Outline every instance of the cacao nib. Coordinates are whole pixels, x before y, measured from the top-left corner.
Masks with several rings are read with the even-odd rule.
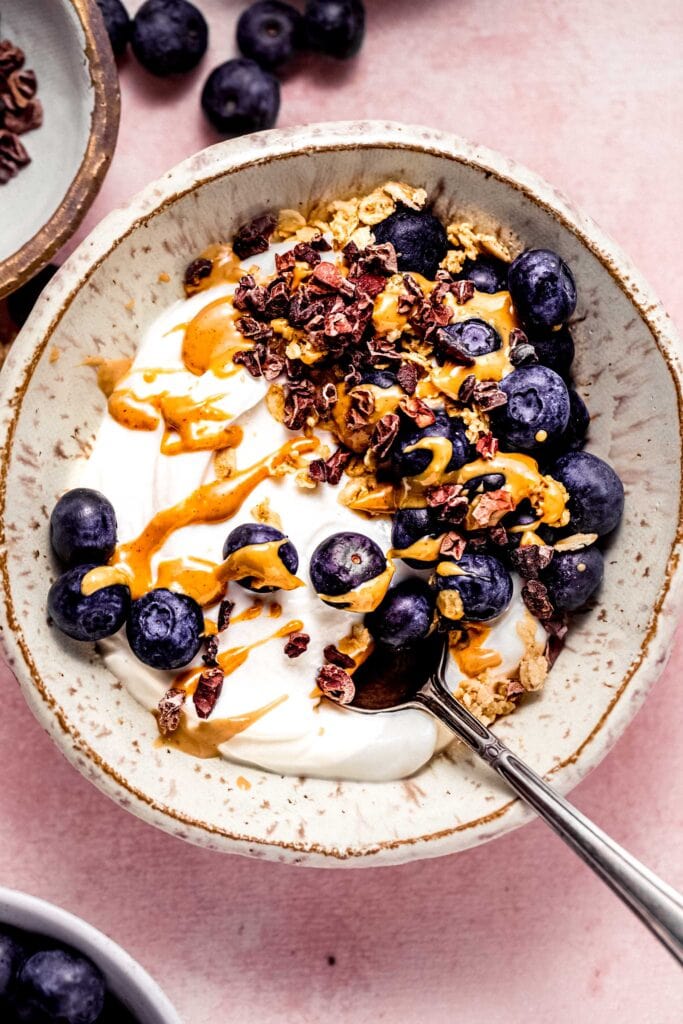
[[[425,499],[429,507],[434,508],[438,508],[442,506],[454,506],[464,495],[462,485],[449,483],[430,487],[425,490]],[[468,503],[466,497],[464,502]]]
[[[414,396],[409,396],[400,400],[399,407],[404,414],[409,418],[415,421],[416,426],[421,429],[429,426],[434,423],[436,418],[433,410],[420,399]]]
[[[494,408],[507,404],[507,396],[499,387],[495,381],[477,381],[474,386],[473,393],[473,401],[484,411],[488,411]]]
[[[211,667],[215,667],[218,664],[216,660],[218,652],[218,641],[216,635],[209,635],[204,642],[205,652],[202,656],[202,660],[204,664]]]
[[[397,379],[399,384],[407,395],[412,396],[415,392],[418,381],[418,374],[415,366],[412,362],[403,361],[397,371]]]
[[[351,297],[356,293],[354,287],[342,274],[338,267],[329,262],[320,262],[314,269],[309,280],[309,288],[314,288],[329,292],[329,291]]]
[[[318,251],[309,244],[304,242],[300,242],[293,247],[293,254],[296,261],[307,263],[309,266],[314,267],[322,261]]]
[[[337,388],[333,382],[328,381],[316,392],[315,401],[315,405],[318,412],[323,417],[337,401]]]
[[[394,413],[387,413],[380,419],[376,425],[370,441],[370,448],[379,459],[384,459],[389,453],[398,434],[400,426],[400,420],[398,415]]]
[[[275,262],[276,270],[279,275],[289,274],[294,268],[296,260],[293,250],[290,249],[283,253],[275,254]]]
[[[235,606],[232,601],[226,599],[220,602],[217,623],[217,628],[219,633],[225,631],[229,625],[231,616]]]
[[[269,341],[273,336],[273,331],[265,324],[250,316],[242,316],[236,322],[236,328],[244,337],[257,341]]]
[[[24,63],[25,57],[23,50],[8,40],[0,40],[0,76],[6,78],[17,69],[22,67]]]
[[[489,528],[488,533],[489,537],[493,543],[501,547],[507,546],[508,542],[508,534],[506,529],[499,523]]]
[[[310,636],[304,632],[301,631],[290,634],[284,648],[284,652],[287,657],[292,659],[298,657],[306,651],[310,642]]]
[[[453,531],[449,531],[442,537],[439,552],[439,553],[459,561],[466,548],[466,539],[459,534]]]
[[[344,669],[352,668],[356,665],[354,659],[340,651],[334,644],[329,644],[324,649],[323,654],[326,660],[332,664]]]
[[[6,110],[4,117],[4,128],[18,135],[22,134],[40,127],[43,121],[43,110],[42,103],[37,99],[32,99],[26,103],[23,107],[19,107],[14,111]],[[0,112],[0,122],[2,122],[2,117]]]
[[[289,311],[290,297],[289,291],[285,282],[282,278],[277,278],[267,287],[267,298],[265,310],[266,315],[269,320],[286,317]]]
[[[161,699],[158,705],[158,727],[161,734],[167,736],[175,732],[179,727],[182,710],[186,699],[186,691],[181,689],[170,688]]]
[[[367,388],[360,386],[349,393],[350,405],[346,417],[346,422],[350,429],[358,429],[368,424],[369,419],[375,408],[375,399],[373,393]]]
[[[326,478],[328,483],[333,486],[337,485],[340,481],[346,466],[350,460],[351,456],[351,451],[340,446],[325,462],[326,470]]]
[[[516,367],[536,363],[538,362],[538,357],[535,349],[528,341],[527,335],[521,329],[513,328],[510,332],[509,338],[510,350],[509,358],[512,365]]]
[[[267,251],[270,243],[270,238],[276,228],[276,219],[271,215],[264,215],[254,219],[250,222],[241,226],[238,230],[233,241],[233,250],[240,260],[243,260],[257,254]]]
[[[520,546],[510,553],[510,558],[513,566],[524,579],[537,579],[540,573],[547,568],[553,558],[554,552],[552,546],[531,544]]]
[[[322,459],[311,460],[308,466],[308,474],[312,480],[318,483],[324,483],[327,479],[327,474],[325,461]]]
[[[251,375],[256,378],[262,376],[262,371],[258,354],[252,350],[239,350],[233,356],[233,363],[244,366]]]
[[[208,259],[201,257],[191,262],[186,269],[184,277],[184,283],[187,288],[195,289],[199,287],[202,281],[211,275],[212,269],[212,262]]]
[[[196,689],[193,695],[193,700],[196,712],[199,718],[206,719],[211,715],[222,690],[224,678],[223,670],[219,666],[208,668],[201,673]]]
[[[330,251],[333,247],[326,238],[320,232],[310,240],[310,246],[320,252]]]
[[[515,502],[510,492],[504,489],[500,489],[483,493],[477,500],[472,509],[471,514],[478,527],[483,528],[496,525],[506,514],[514,510]]]
[[[273,381],[283,372],[285,365],[284,357],[281,356],[269,349],[268,349],[260,360],[263,377],[268,381]]]
[[[469,405],[471,402],[474,394],[475,386],[477,382],[474,374],[469,374],[463,381],[458,393],[458,400],[465,405]]]
[[[539,580],[529,580],[524,585],[522,589],[522,597],[526,606],[535,617],[543,621],[551,618],[553,614],[553,608],[548,596],[547,590],[544,584]]]
[[[285,388],[284,413],[284,424],[291,430],[300,430],[304,425],[309,414],[314,410],[315,396],[315,390],[311,381],[303,380],[299,382],[290,382]]]
[[[498,452],[499,442],[490,432],[480,437],[479,437],[475,445],[476,450],[482,458],[489,460],[493,459]]]
[[[469,280],[458,280],[451,283],[450,288],[455,300],[458,305],[464,305],[473,298],[475,291],[475,287],[473,282]]]
[[[325,696],[338,703],[345,704],[351,703],[355,695],[355,687],[351,676],[343,669],[331,664],[327,664],[319,670],[316,680],[318,687]]]

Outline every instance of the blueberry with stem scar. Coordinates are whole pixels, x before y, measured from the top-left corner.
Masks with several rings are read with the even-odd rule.
[[[50,617],[59,630],[72,639],[84,642],[93,642],[114,634],[123,626],[128,616],[130,607],[130,594],[127,586],[116,584],[99,589],[88,595],[83,594],[81,587],[84,577],[95,565],[81,565],[68,570],[53,583],[49,591],[47,604]]]

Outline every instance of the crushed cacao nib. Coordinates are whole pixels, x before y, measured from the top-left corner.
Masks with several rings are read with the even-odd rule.
[[[285,386],[284,411],[284,424],[291,430],[302,430],[308,416],[314,411],[315,401],[315,389],[312,382],[304,379],[298,382],[290,382]]]
[[[501,524],[497,524],[488,529],[488,534],[491,541],[499,547],[503,547],[507,546],[509,540],[507,530]]]
[[[461,484],[442,484],[427,488],[425,492],[425,499],[429,507],[434,508],[439,508],[443,506],[447,506],[452,507],[463,495],[462,493],[463,489]]]
[[[549,668],[553,666],[564,645],[566,635],[568,631],[567,615],[556,614],[551,617],[543,621],[543,626],[548,634],[548,638],[546,652]]]
[[[253,275],[247,274],[241,278],[236,287],[233,297],[233,304],[235,308],[242,312],[264,313],[267,299],[267,294],[266,289],[262,286],[257,285],[256,281]]]
[[[514,510],[515,502],[510,492],[504,489],[499,489],[493,491],[485,492],[478,498],[472,508],[471,514],[478,527],[482,528],[494,526],[508,513]]]
[[[528,580],[537,579],[540,573],[547,568],[553,558],[554,552],[552,546],[531,544],[518,547],[509,555],[513,566],[523,578]]]
[[[327,473],[325,461],[322,459],[311,460],[308,466],[308,474],[311,479],[317,483],[324,483],[327,479]]]
[[[310,290],[320,290],[324,292],[332,292],[349,297],[355,296],[355,287],[342,274],[337,266],[329,262],[320,262],[314,269],[309,279],[308,286]]]
[[[343,669],[331,664],[327,664],[319,670],[316,680],[317,684],[323,695],[336,702],[342,704],[351,703],[355,695],[355,687],[351,676]]]
[[[202,660],[204,664],[210,667],[216,667],[217,663],[218,645],[218,641],[216,635],[211,635],[206,637],[204,642],[205,652],[202,656]]]
[[[518,367],[538,363],[538,356],[533,346],[529,344],[518,345],[510,349],[509,357],[511,363],[514,367]]]
[[[343,249],[343,254],[351,269],[349,276],[353,281],[364,274],[379,275],[385,278],[398,272],[397,257],[396,251],[392,243],[374,244],[368,245],[365,249],[359,250],[355,243],[350,243]]]
[[[298,657],[306,651],[310,642],[310,637],[307,633],[299,631],[290,634],[284,648],[284,652],[287,657],[292,659]]]
[[[414,396],[408,396],[400,400],[399,407],[405,416],[415,421],[416,426],[421,429],[432,425],[436,419],[434,411],[420,399]]]
[[[387,280],[379,274],[363,273],[358,274],[350,274],[348,279],[353,281],[358,293],[362,293],[373,299],[383,291]]]
[[[328,381],[316,392],[315,399],[315,406],[318,412],[321,416],[325,416],[335,404],[338,396],[336,386],[333,382]]]
[[[35,72],[30,69],[22,68],[14,71],[7,78],[7,85],[11,95],[15,103],[18,107],[23,107],[35,96],[37,89],[37,78]]]
[[[521,345],[528,344],[528,338],[525,332],[519,328],[513,328],[509,334],[509,344],[511,348]]]
[[[307,263],[309,266],[314,267],[322,261],[318,251],[314,247],[307,243],[303,242],[298,242],[293,249],[293,254],[296,261]]]
[[[285,275],[290,273],[294,268],[296,260],[293,249],[290,249],[283,253],[275,254],[275,264],[278,275]]]
[[[450,322],[451,313],[448,306],[439,302],[439,292],[436,288],[431,296],[417,305],[409,315],[409,322],[419,335],[423,336],[426,341],[433,340],[439,329],[446,326]]]
[[[186,698],[186,694],[185,690],[170,688],[164,695],[159,702],[157,720],[160,733],[165,736],[171,735],[178,729],[180,722],[181,714]]]
[[[5,39],[0,41],[0,78],[7,78],[13,72],[23,66],[25,59],[24,51],[9,40]]]
[[[331,485],[337,485],[340,481],[345,468],[351,457],[351,451],[340,446],[325,462],[327,482]]]
[[[331,251],[332,246],[326,238],[320,232],[309,241],[310,246],[318,251],[322,252]]]
[[[258,354],[253,350],[239,350],[233,356],[233,363],[244,366],[253,377],[257,378],[263,376]]]
[[[334,644],[329,644],[324,649],[323,654],[326,661],[343,669],[353,668],[356,665],[354,659],[340,651]]]
[[[290,381],[296,382],[301,380],[305,374],[305,365],[299,360],[285,357],[285,372]]]
[[[494,408],[507,404],[507,396],[499,387],[495,381],[477,381],[474,386],[473,393],[474,402],[484,411],[488,411]]]
[[[285,365],[285,361],[283,357],[269,349],[267,349],[261,359],[261,366],[263,377],[268,381],[273,381],[283,372]]]
[[[193,695],[193,700],[197,715],[202,719],[207,719],[214,709],[223,687],[224,674],[221,668],[219,666],[208,668],[201,673],[196,689]]]
[[[276,218],[271,215],[263,215],[240,227],[234,237],[233,244],[233,249],[238,258],[242,260],[266,251],[269,247],[271,236],[276,228]]]
[[[30,158],[25,148],[16,134],[5,130],[0,130],[0,183],[5,183],[11,178],[15,176],[19,170],[30,162]]]
[[[184,277],[184,283],[186,288],[191,289],[198,289],[202,281],[211,275],[212,269],[212,262],[208,259],[200,257],[194,260],[187,266]]]
[[[370,448],[379,459],[384,459],[389,453],[398,434],[400,426],[400,420],[398,415],[394,413],[387,413],[377,422],[370,441]]]
[[[358,429],[368,424],[369,420],[375,409],[375,399],[373,393],[367,388],[360,386],[352,391],[349,395],[350,403],[346,418],[346,422],[351,430]]]
[[[505,695],[508,700],[516,698],[526,692],[520,681],[515,679],[507,681],[506,691]]]
[[[454,531],[449,531],[442,537],[438,553],[458,561],[463,554],[466,547],[466,539]]]
[[[458,392],[458,400],[465,405],[469,405],[473,399],[475,387],[477,381],[474,374],[470,374],[465,377]]]
[[[219,633],[225,632],[229,625],[231,616],[235,606],[232,601],[226,599],[220,602],[217,623],[217,628]]]
[[[524,585],[522,589],[522,597],[526,606],[535,617],[543,621],[552,617],[553,613],[553,608],[548,596],[547,590],[544,584],[539,580],[529,580]]]
[[[455,300],[458,305],[464,305],[473,298],[475,291],[475,287],[473,282],[469,280],[459,280],[451,282],[450,290],[453,295]]]
[[[443,328],[436,331],[435,342],[436,352],[440,362],[444,362],[446,350],[448,359],[456,364],[468,367],[474,365],[475,361],[473,357],[468,353],[458,340],[450,335]],[[464,388],[465,380],[462,384]]]
[[[367,340],[368,362],[373,366],[381,364],[385,365],[389,362],[400,362],[402,357],[400,353],[396,348],[396,343],[385,336],[378,337],[374,336]]]
[[[43,110],[42,103],[37,99],[32,99],[23,106],[18,106],[16,110],[6,109],[4,113],[4,120],[0,109],[0,122],[5,129],[15,134],[20,135],[40,127],[43,121]]]
[[[418,374],[417,369],[413,363],[407,361],[403,361],[397,371],[397,381],[406,394],[410,396],[414,395],[418,381]]]
[[[356,365],[351,365],[344,377],[344,381],[349,389],[357,386],[362,380],[362,376]]]
[[[487,460],[493,459],[497,454],[499,446],[499,442],[490,432],[478,438],[475,446],[476,450],[481,457]]]
[[[244,337],[257,341],[270,341],[273,337],[273,331],[265,324],[250,316],[242,316],[236,322],[236,328]]]

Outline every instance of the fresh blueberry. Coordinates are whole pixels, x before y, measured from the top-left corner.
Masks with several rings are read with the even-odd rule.
[[[254,3],[241,14],[237,26],[237,43],[242,54],[267,69],[272,69],[290,60],[301,40],[302,32],[302,17],[295,8],[281,0],[261,0]]]
[[[358,52],[363,41],[365,25],[365,15],[364,4],[359,0],[308,0],[304,13],[306,35],[308,44],[311,48],[341,59],[350,58]]]
[[[201,606],[188,596],[160,588],[150,591],[132,603],[127,628],[127,638],[132,651],[139,660],[155,669],[168,670],[180,668],[188,664],[196,655],[201,645],[204,622]]]
[[[544,249],[533,249],[525,251],[513,261],[508,272],[508,286],[514,306],[525,323],[552,328],[566,322],[574,312],[577,299],[575,282],[570,269],[557,253]]]
[[[477,622],[488,621],[497,617],[508,607],[512,598],[513,588],[511,577],[504,565],[495,557],[485,554],[463,554],[456,564],[457,574],[451,575],[442,575],[437,572],[432,576],[430,583],[437,593],[444,591],[457,591],[462,601],[463,620]]]
[[[557,443],[559,451],[563,452],[579,450],[583,447],[590,422],[590,413],[585,403],[579,394],[574,389],[569,388],[570,411],[568,425]]]
[[[611,532],[619,523],[624,509],[624,488],[619,476],[606,462],[594,455],[584,451],[576,451],[562,455],[550,469],[550,475],[563,484],[569,495],[570,528],[572,532],[587,533],[596,533],[601,536]]]
[[[436,411],[434,423],[425,428],[418,428],[413,425],[401,433],[393,449],[393,461],[394,467],[400,476],[415,476],[427,469],[433,458],[433,453],[426,449],[406,450],[426,437],[442,437],[450,440],[452,447],[452,455],[445,471],[454,471],[466,463],[470,455],[470,445],[467,439],[463,422],[457,417],[449,417],[444,411]]]
[[[224,559],[243,548],[248,546],[286,540],[285,535],[277,529],[267,525],[255,523],[241,525],[232,530],[224,543],[223,554]],[[292,574],[296,573],[299,563],[298,554],[292,542],[288,540],[278,548],[279,557],[287,570]],[[253,577],[249,577],[235,581],[244,588],[261,594],[274,592],[280,588],[273,586],[255,587]]]
[[[365,617],[365,624],[374,639],[394,648],[398,648],[419,642],[427,636],[432,626],[435,599],[433,593],[424,581],[418,578],[407,578],[390,589],[377,609]]]
[[[568,326],[564,325],[555,331],[541,328],[527,328],[527,339],[534,349],[539,363],[553,370],[561,376],[566,379],[569,375],[575,352],[575,348],[571,332]]]
[[[218,66],[209,75],[202,91],[201,104],[207,119],[220,134],[237,136],[270,128],[275,124],[280,106],[280,86],[274,76],[264,70],[254,61],[246,59],[232,59]]]
[[[438,347],[439,353],[443,358],[452,360],[456,362],[462,362],[464,357],[468,360],[483,356],[501,348],[502,342],[499,334],[490,324],[479,318],[474,317],[451,324],[442,329],[438,335]]]
[[[131,43],[134,54],[141,65],[154,75],[163,77],[168,75],[186,73],[195,67],[205,54],[208,43],[208,27],[203,15],[189,0],[146,0],[139,9],[133,21]]]
[[[7,931],[0,931],[0,1000],[7,995],[18,971],[26,955],[24,948],[17,935]]]
[[[429,279],[434,279],[440,263],[446,254],[448,242],[445,230],[441,223],[429,210],[415,211],[400,205],[394,213],[373,227],[376,244],[392,243],[396,251],[399,270],[416,272]]]
[[[408,509],[397,510],[392,520],[391,544],[394,549],[401,550],[408,548],[424,537],[429,536],[436,536],[443,531],[436,521],[430,509],[426,508]],[[403,558],[404,563],[413,568],[422,569],[434,566],[438,560],[422,560],[414,558]]]
[[[85,958],[62,949],[53,949],[35,953],[25,962],[20,970],[13,999],[18,1019],[26,1024],[55,1022],[59,1024],[95,1024],[103,1010],[106,990],[104,978],[95,965]]]
[[[128,13],[121,0],[96,0],[104,21],[114,54],[118,56],[122,55],[126,48],[131,35],[131,23]]]
[[[504,474],[498,473],[479,474],[464,483],[463,488],[471,499],[476,494],[498,490],[504,487],[506,480]]]
[[[536,524],[538,520],[538,514],[527,499],[523,499],[513,511],[509,513],[501,520],[501,524],[505,529],[507,533],[507,546],[509,550],[515,550],[519,545],[525,528],[530,528]]]
[[[507,397],[507,404],[492,410],[491,421],[494,434],[510,448],[532,451],[544,446],[552,447],[567,427],[570,409],[567,387],[561,377],[553,371],[541,365],[519,367],[503,379],[499,385]]]
[[[377,370],[371,369],[363,372],[361,380],[361,384],[370,384],[385,389],[397,385],[397,379],[395,374],[390,371],[384,370]]]
[[[76,488],[63,495],[54,507],[50,519],[50,541],[56,557],[67,567],[85,563],[105,564],[114,552],[117,536],[117,523],[114,509],[106,497],[97,491],[85,488]]]
[[[492,294],[500,291],[507,290],[507,284],[508,264],[494,257],[481,255],[472,260],[466,259],[462,269],[456,276],[456,280],[471,280],[477,291]]]
[[[71,638],[80,641],[96,641],[114,634],[122,627],[128,616],[130,607],[130,596],[128,587],[120,584],[111,585],[98,590],[87,596],[81,593],[82,579],[95,565],[81,565],[68,570],[53,583],[48,594],[48,614],[59,630]]]
[[[583,606],[598,588],[604,576],[604,559],[598,548],[593,546],[581,550],[573,551],[555,551],[552,561],[543,574],[542,580],[547,589],[550,601],[558,611],[573,611]]]
[[[311,556],[309,570],[314,589],[320,596],[339,597],[355,590],[365,583],[381,575],[387,568],[386,559],[380,547],[372,540],[366,536],[355,532],[339,532],[328,537],[319,544]],[[335,608],[343,608],[343,605],[335,604]]]

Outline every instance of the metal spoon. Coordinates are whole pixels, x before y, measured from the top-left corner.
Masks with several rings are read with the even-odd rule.
[[[516,794],[535,810],[538,814],[619,896],[678,960],[683,964],[683,897],[633,857],[554,790],[453,697],[445,681],[445,670],[449,654],[446,640],[440,637],[433,642],[433,669],[425,664],[425,655],[408,667],[395,659],[389,671],[394,680],[380,679],[373,688],[373,671],[370,665],[364,674],[365,682],[358,686],[353,703],[342,706],[357,713],[372,714],[415,708],[426,710],[449,728],[502,777]],[[422,669],[423,684],[411,694],[406,688],[405,668]]]

